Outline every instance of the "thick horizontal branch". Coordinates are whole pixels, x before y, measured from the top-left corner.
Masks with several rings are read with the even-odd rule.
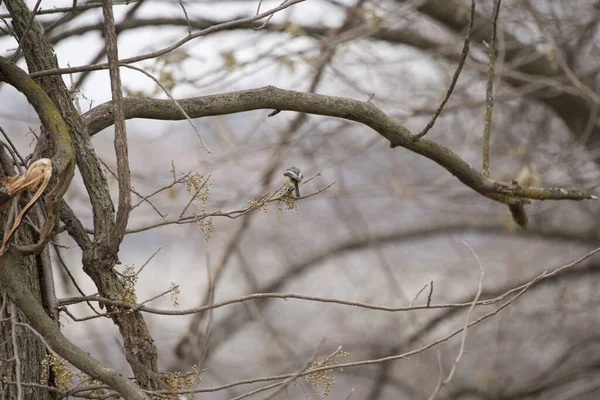
[[[270,109],[301,112],[311,114],[335,117],[362,123],[370,127],[390,142],[391,147],[403,147],[428,158],[445,168],[467,186],[487,197],[505,204],[516,204],[526,199],[549,200],[572,200],[597,199],[594,195],[580,190],[555,188],[551,189],[524,187],[495,181],[484,176],[450,149],[435,141],[425,138],[417,139],[414,133],[388,116],[371,102],[280,89],[272,86],[267,87],[178,100],[179,104],[191,118],[231,114],[262,109]],[[186,118],[172,101],[147,98],[126,98],[123,103],[126,119],[141,118],[161,120],[181,120]],[[114,119],[112,102],[108,102],[98,106],[83,115],[90,136],[111,125]]]
[[[521,43],[509,32],[504,29],[502,34],[506,42],[514,44],[505,50],[504,58],[509,63],[517,60],[516,70],[526,75],[518,79],[513,76],[504,77],[510,84],[519,87],[527,84],[537,77],[546,77],[558,80],[563,74],[556,67],[553,59],[545,56],[533,46]],[[538,97],[558,114],[567,124],[575,136],[586,130],[592,105],[583,98],[574,93],[560,92],[551,96],[543,95]],[[419,7],[419,11],[456,32],[462,32],[467,29],[469,21],[469,6],[448,0],[429,0]],[[392,27],[365,27],[364,37],[372,40],[415,47],[424,50],[434,49],[441,46],[439,42],[415,30]],[[200,30],[208,29],[215,26],[222,26],[228,22],[204,19],[192,20],[175,17],[158,17],[128,19],[116,25],[117,32],[155,26],[178,26]],[[291,35],[304,35],[308,37],[327,37],[330,31],[329,27],[306,25],[266,24],[261,31],[282,32],[289,31]],[[101,32],[104,28],[100,22],[79,26],[63,31],[50,38],[51,43],[56,43],[73,36],[81,35],[94,31]],[[478,44],[488,40],[491,34],[491,22],[486,15],[478,14],[476,19],[480,21],[474,34],[473,43]],[[600,127],[593,125],[589,141],[585,145],[591,147],[591,142],[596,143]],[[250,26],[244,25],[226,25],[226,30],[246,30],[249,35],[252,31]],[[444,56],[451,58],[456,56],[454,52],[449,52]],[[67,68],[62,72],[74,71]],[[523,60],[525,54],[530,56]]]

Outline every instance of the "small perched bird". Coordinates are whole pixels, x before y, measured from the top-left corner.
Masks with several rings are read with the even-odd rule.
[[[286,186],[290,187],[295,189],[295,194],[298,199],[300,197],[299,184],[303,181],[303,176],[298,168],[292,166],[283,173]]]

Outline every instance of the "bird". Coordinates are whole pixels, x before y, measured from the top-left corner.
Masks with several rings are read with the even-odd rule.
[[[299,186],[303,179],[303,176],[299,169],[293,166],[284,171],[284,176],[285,184],[289,189],[293,188],[295,191],[296,198],[299,198],[300,196]]]

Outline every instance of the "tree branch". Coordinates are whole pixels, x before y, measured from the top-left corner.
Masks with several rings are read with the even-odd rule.
[[[464,42],[463,49],[460,56],[456,71],[455,72],[446,94],[430,120],[423,130],[417,134],[417,139],[425,136],[435,123],[437,119],[451,95],[457,82],[469,52],[469,48],[475,15],[475,0],[471,0],[471,8],[469,26]]]
[[[275,109],[335,117],[362,123],[370,127],[389,141],[392,148],[401,147],[422,155],[442,166],[466,185],[484,196],[505,204],[517,204],[525,199],[548,200],[572,200],[597,199],[593,194],[574,189],[522,187],[518,185],[504,183],[487,178],[451,150],[438,142],[424,138],[415,141],[416,135],[404,126],[391,118],[369,101],[364,102],[351,99],[279,89],[272,86],[260,88],[178,100],[179,104],[191,118],[229,114],[262,109]],[[123,104],[126,119],[141,118],[164,120],[180,120],[185,117],[172,101],[147,98],[125,98]],[[111,125],[114,119],[112,103],[108,102],[98,106],[83,115],[90,136]]]
[[[492,123],[494,100],[494,86],[495,72],[496,50],[496,40],[497,22],[500,6],[500,0],[494,0],[494,15],[492,23],[492,33],[489,46],[489,61],[488,74],[486,86],[486,107],[483,141],[482,170],[483,175],[488,178],[490,177],[490,173],[489,169],[490,165],[490,140],[492,127]]]
[[[520,62],[514,70],[536,77],[559,78],[561,73],[554,63],[554,59],[538,51],[534,44],[530,45],[523,44],[509,31],[504,29],[498,32],[499,36],[503,37],[505,42],[518,44],[506,49],[504,56],[506,65]],[[550,96],[540,96],[541,100],[554,110],[558,116],[564,120],[573,135],[577,137],[585,132],[593,106],[582,97],[566,92],[560,93],[554,93]],[[419,11],[456,32],[460,32],[467,28],[469,21],[469,7],[455,0],[429,0],[418,7]],[[474,29],[472,41],[477,44],[488,40],[492,35],[493,26],[489,17],[478,14],[477,18],[482,22]],[[595,147],[600,139],[600,125],[595,124],[589,139],[585,144],[589,148]],[[506,79],[511,84],[519,88],[528,82],[514,79]],[[524,59],[523,55],[528,55]]]
[[[112,250],[114,254],[117,254],[121,243],[125,234],[131,208],[131,185],[126,131],[124,115],[122,109],[122,103],[123,99],[119,67],[118,62],[118,53],[117,38],[111,0],[103,0],[103,17],[105,37],[105,44],[109,67],[109,72],[113,105],[115,130],[114,145],[117,163],[118,185],[118,207],[115,224],[108,239],[112,242],[108,245]]]
[[[28,102],[32,105],[45,128],[47,129],[54,144],[54,153],[52,159],[53,168],[59,174],[66,169],[68,164],[74,159],[74,152],[69,130],[59,111],[54,104],[51,99],[40,86],[38,86],[28,74],[16,65],[4,58],[0,56],[0,80],[8,83],[26,96]]]
[[[183,38],[175,43],[167,47],[154,52],[149,53],[121,60],[119,60],[119,64],[127,64],[155,58],[168,53],[180,47],[189,41],[201,36],[204,36],[225,29],[229,29],[233,26],[244,24],[248,24],[267,17],[306,0],[293,0],[291,1],[282,3],[281,5],[263,13],[249,18],[239,19],[212,26],[202,31],[187,35]],[[78,72],[101,70],[108,68],[108,63],[87,65],[69,68],[56,68],[38,72],[32,73],[33,78]]]
[[[27,248],[28,250],[37,251],[45,244],[55,224],[55,220],[60,210],[62,196],[66,191],[74,175],[75,159],[73,145],[68,127],[60,112],[51,99],[40,86],[33,81],[26,72],[3,57],[0,57],[0,80],[7,82],[25,95],[28,101],[34,108],[44,127],[48,131],[53,145],[52,166],[49,170],[54,186],[45,197],[46,214],[46,220],[40,239],[40,243]],[[4,198],[5,181],[0,181],[0,186],[4,188],[0,192],[0,197]],[[47,182],[39,188],[38,197],[43,191]],[[3,246],[8,242],[9,234]],[[23,214],[27,207],[22,210]],[[12,229],[16,229],[17,225]]]
[[[0,259],[0,287],[26,316],[30,325],[41,334],[53,350],[70,363],[88,375],[107,384],[116,390],[127,400],[149,400],[141,389],[115,369],[95,359],[72,343],[61,333],[59,328],[56,324],[46,313],[42,306],[27,287],[27,284],[20,270],[21,262],[20,258],[14,251],[10,250]]]

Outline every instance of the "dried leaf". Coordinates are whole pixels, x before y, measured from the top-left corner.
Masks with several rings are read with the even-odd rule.
[[[14,222],[12,228],[5,234],[0,251],[0,255],[4,254],[8,245],[9,240],[14,232],[19,226],[24,215],[30,207],[34,204],[44,191],[49,184],[52,174],[52,163],[50,159],[42,158],[32,163],[26,173],[8,178],[5,182],[5,186],[9,194],[13,196],[24,190],[37,190],[32,198],[21,211]]]

